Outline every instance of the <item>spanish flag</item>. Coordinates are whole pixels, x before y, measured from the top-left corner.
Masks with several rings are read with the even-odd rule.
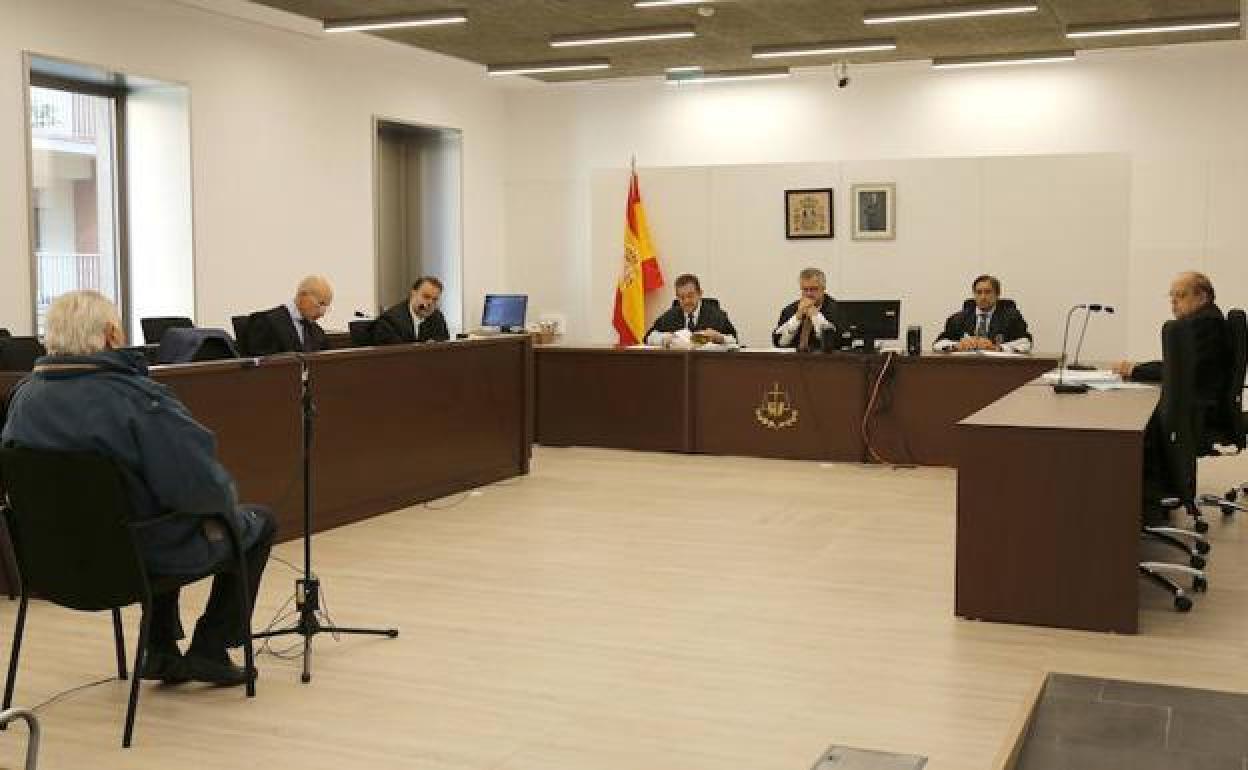
[[[641,343],[645,330],[645,293],[662,287],[664,282],[650,234],[644,209],[641,199],[637,174],[633,167],[627,203],[623,271],[618,281],[614,307],[613,324],[617,331],[620,345],[632,345]]]

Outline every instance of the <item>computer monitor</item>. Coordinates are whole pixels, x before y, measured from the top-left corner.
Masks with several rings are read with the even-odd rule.
[[[894,340],[900,338],[900,300],[873,300],[871,301],[838,301],[836,305],[840,321],[838,325],[843,338],[849,343],[846,347],[853,348],[853,343],[860,342],[863,350],[874,351],[878,340]]]
[[[519,294],[490,294],[485,296],[482,325],[489,327],[497,327],[504,333],[524,328],[527,306],[527,295]]]

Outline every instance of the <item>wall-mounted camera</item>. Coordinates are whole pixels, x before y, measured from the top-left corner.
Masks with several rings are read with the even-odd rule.
[[[851,81],[849,74],[848,66],[847,62],[842,62],[838,65],[837,76],[837,86],[842,89],[846,88],[850,85]]]

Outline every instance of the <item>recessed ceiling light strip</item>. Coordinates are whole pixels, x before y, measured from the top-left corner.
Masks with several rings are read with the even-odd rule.
[[[601,70],[609,69],[611,63],[605,58],[592,58],[575,60],[557,60],[493,64],[487,66],[487,75],[494,76],[544,74]]]
[[[1242,20],[1236,16],[1219,17],[1162,19],[1106,24],[1071,25],[1065,34],[1069,38],[1079,38],[1202,31],[1239,28]]]
[[[453,10],[433,13],[333,20],[326,20],[323,24],[324,32],[334,32],[367,31],[431,26],[466,23],[468,19],[467,12],[463,10]]]
[[[669,73],[666,77],[666,82],[675,85],[698,83],[715,83],[786,78],[791,74],[788,67],[770,67],[749,69],[680,73]]]
[[[863,20],[865,24],[880,24],[937,21],[966,18],[1033,13],[1039,11],[1039,2],[994,2],[902,9],[866,13]]]
[[[692,25],[674,25],[671,26],[621,30],[583,34],[554,36],[550,40],[550,45],[557,48],[562,47],[583,46],[691,38],[696,37],[696,28]]]
[[[943,57],[934,59],[931,66],[936,69],[953,69],[1050,63],[1074,61],[1076,57],[1074,50],[1030,52],[1013,54],[974,56]]]
[[[753,58],[760,59],[820,55],[841,55],[896,50],[897,42],[893,37],[867,40],[831,41],[807,44],[787,44],[755,46],[752,53]]]

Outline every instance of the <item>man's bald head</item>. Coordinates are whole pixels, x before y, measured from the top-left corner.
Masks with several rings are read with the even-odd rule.
[[[1216,295],[1211,281],[1205,274],[1194,271],[1187,271],[1177,275],[1170,287],[1170,297],[1173,315],[1177,319],[1187,318],[1215,301]]]
[[[308,275],[299,284],[294,302],[304,318],[310,321],[316,321],[323,317],[332,303],[333,297],[332,286],[324,276],[316,275]]]

